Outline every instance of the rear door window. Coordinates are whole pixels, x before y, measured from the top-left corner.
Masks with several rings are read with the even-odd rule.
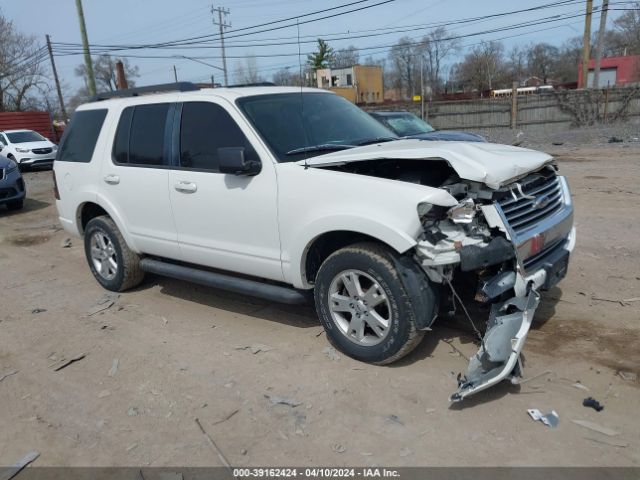
[[[56,161],[76,162],[87,163],[91,161],[97,140],[107,114],[107,109],[95,109],[75,112],[71,120],[70,124],[65,130],[56,159]]]
[[[219,172],[219,162],[218,149],[225,147],[244,147],[246,160],[258,160],[257,154],[237,124],[224,108],[211,102],[185,102],[182,108],[180,139],[180,167],[184,168]]]
[[[168,164],[168,157],[165,153],[165,135],[170,103],[142,105],[125,108],[121,115],[115,137],[113,149],[113,159],[116,163],[140,166],[164,166]]]

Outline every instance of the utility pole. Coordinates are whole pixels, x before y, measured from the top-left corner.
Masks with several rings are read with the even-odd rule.
[[[588,88],[588,65],[590,57],[590,43],[591,27],[593,4],[593,0],[586,0],[586,6],[585,23],[583,41],[582,76],[581,80],[582,88]]]
[[[211,8],[211,12],[214,16],[213,20],[213,24],[219,26],[219,30],[221,46],[223,64],[224,78],[224,82],[225,86],[228,86],[228,75],[227,68],[225,47],[224,42],[224,29],[231,27],[231,24],[227,22],[227,17],[230,13],[231,10],[220,7],[216,8],[212,6]],[[216,22],[215,16],[216,12],[218,15],[218,21]]]
[[[127,89],[128,87],[128,83],[126,79],[123,62],[119,60],[116,63],[116,86],[118,90]]]
[[[606,29],[607,13],[609,4],[609,0],[603,0],[601,9],[600,24],[598,33],[598,37],[596,49],[596,54],[594,70],[593,83],[593,88],[599,88],[599,81],[601,62],[603,50],[604,39],[605,29]]]
[[[96,95],[96,86],[95,79],[87,34],[82,4],[82,0],[76,0],[76,4],[81,34],[84,50],[84,59],[87,71],[89,95],[93,96]]]
[[[173,70],[175,83],[178,83],[178,80],[176,67],[177,66],[173,65]]]
[[[67,120],[67,115],[62,94],[61,88],[56,68],[50,40],[50,37],[47,33],[46,38],[47,46],[49,54],[56,87],[62,115],[62,119],[65,123]]]
[[[421,54],[420,59],[420,79],[421,89],[420,93],[421,107],[421,119],[424,120],[425,118],[425,111],[424,90],[424,82],[423,73],[424,67],[423,62],[424,64],[424,59]]]

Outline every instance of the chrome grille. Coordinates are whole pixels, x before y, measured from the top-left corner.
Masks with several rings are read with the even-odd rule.
[[[52,152],[52,148],[35,148],[31,151],[35,154],[48,154]]]
[[[498,201],[511,228],[517,233],[522,232],[535,225],[543,219],[552,215],[563,208],[563,195],[562,186],[559,179],[556,175],[546,176],[539,174],[534,174],[519,182],[520,188],[511,188],[511,194]]]

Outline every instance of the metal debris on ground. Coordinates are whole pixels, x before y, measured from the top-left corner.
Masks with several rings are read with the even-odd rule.
[[[1,382],[6,378],[10,376],[14,375],[18,373],[18,370],[13,370],[1,376],[0,377],[0,382]]]
[[[217,421],[212,424],[214,426],[222,423],[225,422],[237,414],[241,410],[237,409],[228,414],[223,418]],[[204,404],[203,407],[207,405],[208,404]]]
[[[328,358],[333,361],[337,361],[340,360],[340,356],[334,348],[330,346],[326,346],[322,351],[324,355]]]
[[[110,369],[108,373],[109,378],[110,377],[114,377],[116,374],[118,370],[119,366],[119,359],[115,358],[117,359],[113,359],[111,368]]]
[[[571,422],[578,425],[593,431],[609,436],[616,436],[620,434],[620,433],[614,430],[586,420],[582,420],[572,419]]]
[[[198,418],[194,418],[195,422],[199,428],[202,433],[205,437],[212,448],[214,449],[223,465],[229,469],[232,467],[220,449],[214,441],[207,432],[206,432]]]
[[[59,371],[80,360],[84,359],[89,353],[84,352],[74,356],[68,359],[64,357],[58,361],[50,365],[55,372]]]
[[[17,462],[11,466],[4,469],[0,471],[0,480],[9,480],[16,476],[21,470],[34,461],[40,456],[40,452],[35,451],[30,452]]]
[[[31,310],[32,315],[33,314],[37,314],[42,313],[47,311],[46,309],[38,308]]]
[[[623,380],[633,382],[637,381],[637,374],[633,372],[625,371],[617,371],[618,374]]]
[[[604,410],[604,406],[599,403],[601,402],[599,402],[592,397],[589,397],[583,400],[583,406],[587,407],[592,408],[598,412]]]
[[[399,425],[404,426],[404,424],[397,415],[393,414],[386,417],[386,418],[389,422],[394,423]]]
[[[587,391],[589,391],[589,388],[584,385],[580,382],[579,381],[571,385],[575,388]]]
[[[120,297],[120,294],[114,293],[108,293],[103,295],[103,297],[87,311],[87,316],[91,316],[111,308]]]
[[[69,248],[73,245],[72,244],[71,238],[66,238],[62,240],[60,245],[62,249],[63,248]]]
[[[276,405],[280,404],[289,406],[295,408],[303,403],[296,400],[296,399],[284,397],[277,396],[268,394],[264,394],[264,397],[268,399],[272,405]]]
[[[556,428],[559,423],[559,417],[557,413],[553,410],[547,414],[543,414],[537,409],[528,409],[527,411],[531,418],[535,421],[540,421],[544,424],[552,428]]]
[[[246,345],[236,346],[235,349],[238,350],[250,350],[254,355],[261,352],[267,352],[275,349],[274,348],[274,347],[262,344],[253,344],[251,345]]]
[[[332,450],[337,453],[343,453],[346,451],[346,447],[344,445],[340,444],[335,444],[333,445],[332,446]]]

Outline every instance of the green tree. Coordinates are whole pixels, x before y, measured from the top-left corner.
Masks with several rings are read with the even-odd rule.
[[[334,52],[333,48],[329,46],[327,42],[321,39],[318,39],[317,51],[313,53],[308,55],[307,64],[314,70],[326,68],[333,62],[334,56]]]

